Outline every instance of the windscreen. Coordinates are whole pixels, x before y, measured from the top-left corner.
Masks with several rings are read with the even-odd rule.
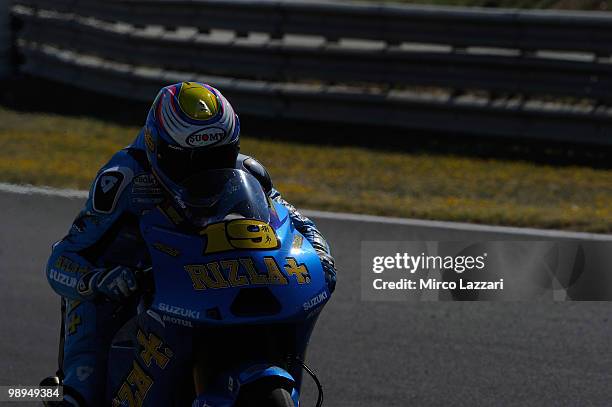
[[[228,219],[241,218],[248,218],[260,220],[269,223],[270,219],[270,213],[266,196],[259,182],[251,175],[244,171],[236,169],[217,169],[200,172],[186,179],[180,185],[188,193],[183,197],[186,208],[185,212],[191,222],[195,225],[202,226]]]
[[[157,148],[157,162],[161,171],[175,183],[180,183],[185,181],[191,174],[214,169],[230,168],[234,166],[238,152],[236,145],[229,145],[199,148],[183,148],[168,144],[160,136]]]

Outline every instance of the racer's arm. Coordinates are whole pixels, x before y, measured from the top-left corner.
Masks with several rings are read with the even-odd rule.
[[[121,280],[131,281],[132,277],[126,270],[105,264],[100,260],[100,254],[115,236],[126,216],[129,200],[126,193],[122,193],[131,180],[132,174],[128,168],[111,167],[102,169],[98,174],[93,184],[86,204],[74,221],[67,235],[60,241],[54,244],[46,269],[47,278],[52,288],[59,294],[70,299],[87,300],[94,299],[98,294],[94,288],[102,283],[118,285],[117,289],[125,288]],[[109,297],[114,293],[109,292]]]
[[[264,190],[272,199],[281,204],[288,210],[291,221],[294,226],[311,244],[319,256],[325,273],[330,291],[335,290],[336,278],[336,274],[335,261],[331,253],[330,247],[327,241],[318,229],[313,221],[303,215],[292,205],[283,199],[279,191],[274,188],[270,177],[264,166],[253,158],[249,158],[244,161],[244,165],[260,182]]]
[[[279,191],[273,188],[269,194],[272,199],[280,203],[287,208],[291,220],[296,229],[309,241],[317,253],[321,261],[325,273],[328,286],[330,293],[334,291],[336,283],[336,274],[335,261],[331,253],[328,242],[317,228],[314,222],[300,213],[295,207],[283,199]]]
[[[283,199],[279,191],[274,188],[273,187],[269,195],[272,199],[281,204],[288,210],[290,218],[295,228],[308,240],[318,253],[322,253],[326,255],[331,255],[329,244],[318,229],[313,221],[300,213],[294,206]]]

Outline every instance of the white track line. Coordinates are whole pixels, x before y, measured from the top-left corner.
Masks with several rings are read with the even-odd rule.
[[[0,192],[4,192],[29,195],[35,194],[61,197],[66,198],[87,198],[88,194],[88,191],[69,189],[61,189],[45,186],[41,187],[30,185],[19,185],[4,183],[0,183]]]
[[[306,216],[321,219],[326,219],[367,223],[390,224],[396,225],[473,232],[505,234],[530,238],[547,238],[572,239],[598,241],[612,241],[612,235],[574,232],[528,228],[485,225],[457,222],[413,219],[344,213],[309,210],[301,211]],[[29,185],[19,185],[4,183],[0,183],[0,192],[31,195],[35,194],[60,197],[64,198],[81,199],[87,198],[88,191],[69,189],[61,189],[50,187],[41,187]]]
[[[441,229],[472,232],[497,233],[519,236],[524,236],[528,238],[545,238],[549,239],[553,238],[586,240],[605,241],[612,241],[612,235],[608,234],[600,234],[554,230],[488,225],[457,222],[401,218],[387,217],[368,215],[344,213],[329,212],[313,210],[300,211],[306,216],[321,219],[326,219],[350,221],[369,223],[389,224],[427,228]]]

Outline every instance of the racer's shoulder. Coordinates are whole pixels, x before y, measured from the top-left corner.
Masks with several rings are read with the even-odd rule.
[[[92,209],[96,212],[105,214],[109,214],[115,211],[123,193],[129,191],[128,185],[132,183],[135,177],[147,172],[146,163],[146,153],[142,150],[131,147],[127,147],[115,153],[112,157],[98,172],[92,186],[90,193],[90,197]]]
[[[268,193],[272,190],[273,186],[270,175],[264,166],[258,161],[254,158],[250,156],[243,154],[239,154],[237,160],[237,168],[248,172],[252,175],[259,181],[262,186],[263,190]]]

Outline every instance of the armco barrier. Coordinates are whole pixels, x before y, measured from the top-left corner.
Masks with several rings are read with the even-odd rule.
[[[608,106],[612,100],[612,17],[606,13],[577,13],[396,6],[309,1],[149,0],[102,1],[98,0],[18,0],[13,8],[14,16],[23,20],[23,29],[18,36],[18,44],[25,56],[24,71],[131,98],[150,99],[159,86],[172,80],[203,78],[231,94],[241,112],[272,117],[327,120],[342,123],[386,124],[412,129],[456,131],[483,135],[532,138],[604,145],[612,145],[612,114]]]
[[[7,78],[11,70],[11,65],[10,54],[12,46],[10,23],[9,17],[10,15],[9,0],[0,0],[0,79]]]

